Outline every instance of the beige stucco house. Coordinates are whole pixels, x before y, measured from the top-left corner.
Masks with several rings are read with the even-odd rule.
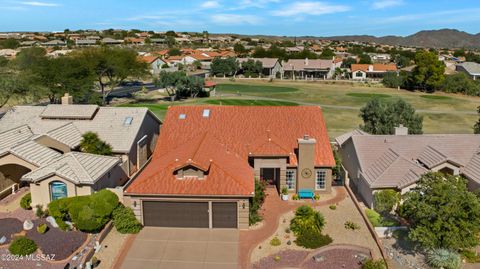
[[[373,196],[376,191],[387,189],[393,189],[403,194],[414,188],[422,175],[430,171],[447,173],[454,175],[461,175],[468,179],[469,189],[474,190],[480,188],[480,135],[458,134],[412,135],[408,135],[408,129],[402,126],[396,128],[395,135],[370,135],[358,129],[336,138],[336,140],[346,174],[347,182],[356,192],[368,207],[373,207]]]
[[[21,186],[30,184],[32,191],[32,203],[45,205],[53,199],[52,192],[56,190],[66,190],[63,195],[70,196],[89,193],[105,187],[114,187],[123,185],[129,178],[143,167],[153,152],[159,133],[161,121],[146,108],[102,107],[95,105],[77,105],[72,103],[72,98],[67,95],[62,100],[62,104],[56,104],[44,106],[17,106],[6,113],[0,120],[0,194],[4,196],[10,194],[12,186]],[[87,132],[93,132],[112,147],[113,157],[108,157],[82,154],[78,153],[82,135]],[[55,181],[62,182],[63,186],[59,186],[49,184]]]

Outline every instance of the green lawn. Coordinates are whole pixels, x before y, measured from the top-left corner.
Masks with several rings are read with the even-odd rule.
[[[424,117],[424,133],[472,133],[472,127],[478,117],[475,113],[477,108],[480,104],[480,98],[455,94],[437,93],[431,94],[386,88],[379,86],[372,86],[348,83],[337,84],[313,82],[287,81],[262,82],[256,81],[241,81],[234,82],[221,80],[220,88],[227,87],[248,88],[249,92],[243,92],[242,97],[252,99],[252,96],[258,97],[279,99],[306,105],[322,105],[330,137],[332,138],[358,127],[361,123],[359,116],[359,109],[363,106],[372,98],[402,98],[414,106]],[[283,90],[285,88],[294,88],[298,91],[290,92]],[[276,85],[280,91],[274,91]]]
[[[353,93],[348,93],[345,95],[349,96],[361,98],[388,98],[392,96],[390,95],[385,94],[371,93],[367,93],[351,92]]]
[[[329,134],[333,138],[358,127],[361,123],[359,116],[359,110],[372,98],[402,98],[414,106],[424,118],[423,129],[425,133],[472,133],[472,127],[479,117],[475,114],[477,106],[480,106],[480,98],[460,95],[440,93],[430,94],[385,88],[377,86],[367,86],[349,83],[339,84],[333,84],[305,82],[280,81],[268,82],[248,81],[234,82],[221,80],[217,88],[217,93],[221,95],[221,100],[217,97],[189,99],[172,103],[168,102],[123,104],[122,106],[142,106],[147,107],[159,117],[163,119],[169,105],[268,105],[272,106],[283,105],[289,106],[294,105],[317,105],[322,106]]]
[[[259,91],[260,90],[264,93],[268,93],[270,92],[275,93],[294,92],[298,91],[298,89],[291,87],[272,86],[264,85],[259,89],[258,87],[254,85],[238,84],[221,84],[217,86],[217,91],[229,93],[255,93]]]
[[[240,99],[212,99],[204,101],[205,104],[218,105],[226,105],[247,106],[298,106],[298,103],[291,102],[287,101],[280,101],[262,100]]]

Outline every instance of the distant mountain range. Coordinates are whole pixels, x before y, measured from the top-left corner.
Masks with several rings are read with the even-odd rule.
[[[435,30],[421,31],[412,35],[404,37],[398,36],[390,36],[378,37],[366,35],[337,36],[327,37],[323,37],[320,39],[331,40],[347,41],[370,42],[374,42],[380,44],[395,45],[424,47],[445,48],[480,48],[480,33],[476,34],[469,34],[469,33],[453,29],[442,29],[440,30]]]

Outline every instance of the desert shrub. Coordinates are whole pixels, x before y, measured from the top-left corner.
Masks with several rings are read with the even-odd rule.
[[[333,204],[328,207],[332,210],[336,210],[336,207],[338,207],[334,204]]]
[[[270,242],[270,245],[273,246],[280,246],[281,244],[281,242],[279,238],[278,237],[274,237]]]
[[[366,212],[367,217],[372,225],[375,227],[380,227],[381,220],[381,216],[378,212],[374,211],[376,210],[368,209],[369,208],[365,209],[365,214]]]
[[[363,265],[362,264],[362,269],[384,269],[386,268],[385,263],[383,260],[377,260],[367,259]]]
[[[36,209],[35,213],[38,218],[44,218],[48,216],[48,209],[44,210],[42,205],[36,205]]]
[[[102,229],[105,224],[111,219],[112,212],[118,206],[118,197],[112,192],[108,190],[102,190],[100,191],[88,196],[79,196],[55,200],[48,205],[49,212],[56,220],[58,225],[64,230],[69,226],[65,224],[65,221],[72,221],[79,230],[86,232],[96,232]]]
[[[298,207],[295,213],[295,217],[291,221],[290,225],[290,229],[297,235],[308,229],[312,229],[320,233],[323,228],[325,224],[325,220],[323,215],[320,212],[316,211],[311,207],[306,205],[301,205],[303,206]]]
[[[461,252],[461,256],[465,258],[465,260],[469,263],[480,263],[480,256],[475,253],[475,251],[469,250],[462,250]]]
[[[274,261],[277,262],[279,262],[281,259],[281,257],[277,255],[274,257]]]
[[[33,253],[37,250],[37,246],[34,241],[24,236],[19,236],[21,237],[18,237],[10,244],[9,249],[10,253],[14,255],[16,255],[25,256]]]
[[[395,219],[383,216],[374,210],[366,208],[365,211],[366,215],[370,222],[374,227],[389,227],[398,226],[399,222]]]
[[[459,254],[453,251],[452,251],[445,249],[435,249],[426,254],[427,255],[426,260],[429,265],[435,268],[452,269],[456,269],[460,268],[461,264],[461,258]]]
[[[299,200],[299,198],[298,194],[294,194],[292,197],[293,200]]]
[[[286,228],[285,231],[285,233],[289,234],[291,232],[290,228]]]
[[[43,234],[47,232],[48,228],[49,227],[45,224],[42,224],[37,227],[37,232],[41,234]]]
[[[124,206],[123,204],[119,203],[116,209],[112,212],[113,219],[113,223],[118,232],[125,234],[134,234],[139,232],[142,228],[141,224],[136,218],[134,214],[132,209]]]
[[[32,209],[31,204],[32,200],[31,197],[31,193],[28,193],[21,198],[20,203],[21,208],[28,210]]]
[[[318,201],[320,199],[320,195],[316,194],[314,196],[314,200]]]
[[[360,226],[356,223],[352,221],[346,221],[344,224],[345,229],[350,230],[356,230],[360,229]]]
[[[299,246],[300,246],[311,249],[315,249],[329,244],[333,241],[331,237],[328,235],[322,235],[321,232],[317,231],[314,229],[306,229],[301,232],[297,237],[295,241],[295,243]]]
[[[375,192],[374,195],[374,209],[378,212],[382,214],[387,214],[391,212],[397,204],[399,201],[399,194],[397,191],[390,189],[386,189],[388,190],[383,190]]]

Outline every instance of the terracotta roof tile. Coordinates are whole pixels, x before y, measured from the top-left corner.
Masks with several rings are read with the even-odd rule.
[[[254,180],[253,169],[248,163],[248,156],[251,151],[260,154],[290,155],[288,167],[297,165],[297,159],[294,153],[298,145],[297,139],[307,134],[317,140],[315,151],[315,166],[332,167],[335,163],[320,107],[253,107],[231,106],[174,106],[168,110],[152,160],[144,170],[132,183],[127,189],[127,193],[138,194],[193,195],[227,195],[250,196],[254,190]],[[192,165],[207,172],[204,179],[177,179],[174,175],[175,170],[188,164]],[[204,112],[209,109],[209,113]]]

